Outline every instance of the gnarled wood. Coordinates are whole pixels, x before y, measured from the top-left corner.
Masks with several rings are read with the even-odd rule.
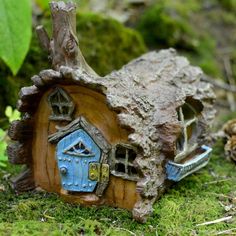
[[[31,162],[31,149],[29,143],[21,143],[17,141],[15,142],[13,142],[8,145],[7,150],[8,158],[10,163],[15,164],[26,164]]]
[[[54,70],[48,69],[49,70],[44,70],[39,73],[39,75],[34,75],[31,79],[35,86],[39,89],[47,88],[50,85],[56,82],[58,82],[62,80],[63,78],[60,72]]]
[[[11,139],[16,141],[17,140],[26,140],[32,138],[33,133],[33,129],[32,125],[33,125],[31,120],[16,120],[11,123],[9,128],[8,131],[8,135]]]
[[[36,27],[36,32],[38,37],[41,44],[41,47],[46,51],[49,53],[50,51],[50,40],[48,35],[46,31],[42,25]]]
[[[20,90],[19,95],[20,98],[17,103],[17,109],[21,112],[25,112],[32,113],[36,110],[35,109],[37,106],[42,94],[42,91],[41,91],[34,85],[29,87],[24,87]]]
[[[26,169],[26,170],[16,177],[11,180],[13,189],[18,193],[19,193],[32,190],[35,188],[35,184],[32,172],[33,171],[29,168]]]
[[[43,80],[40,76],[36,75],[34,75],[31,79],[35,86],[39,88],[42,88],[46,85],[45,84]]]
[[[38,102],[39,99],[37,98],[33,99],[31,101],[27,100],[28,101],[22,101],[20,98],[17,102],[17,110],[21,112],[27,112],[31,114],[34,113],[35,109],[37,108]]]
[[[50,5],[53,24],[53,34],[51,42],[49,42],[47,33],[42,26],[38,26],[37,31],[38,37],[41,43],[42,47],[50,53],[50,58],[52,61],[52,65],[55,70],[59,70],[60,66],[67,66],[73,68],[79,68],[91,74],[96,75],[92,68],[87,64],[79,48],[79,44],[78,39],[76,35],[76,5],[73,3],[65,3],[61,1],[57,2],[51,2]]]
[[[19,98],[23,101],[32,100],[30,99],[35,99],[35,97],[36,97],[40,94],[40,90],[38,90],[38,88],[34,85],[29,87],[24,87],[20,90],[19,94]]]

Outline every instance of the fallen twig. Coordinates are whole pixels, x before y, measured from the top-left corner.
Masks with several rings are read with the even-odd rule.
[[[124,228],[113,228],[116,230],[122,230],[127,232],[134,236],[136,236],[136,234],[129,230]]]
[[[213,193],[209,193],[210,195],[214,195],[218,197],[224,197],[222,198],[232,199],[232,197],[222,194]]]
[[[233,229],[230,229],[222,231],[216,233],[215,235],[229,234],[233,235],[232,234],[233,232],[232,231],[236,230],[236,228],[231,228]]]
[[[223,55],[223,63],[225,71],[226,78],[227,82],[231,87],[234,86],[235,86],[235,81],[233,77],[232,66],[231,67],[230,57],[225,55],[224,57]],[[235,99],[234,94],[230,93],[227,93],[227,96],[228,100],[231,110],[231,111],[235,111]]]
[[[51,216],[50,216],[45,213],[49,210],[47,209],[43,212],[43,216],[48,219],[52,219],[52,220],[56,218]]]
[[[220,88],[221,89],[235,93],[236,93],[236,86],[232,85],[230,85],[221,81],[212,79],[208,77],[202,77],[201,80],[209,83],[216,87]]]
[[[204,185],[214,184],[222,182],[224,182],[235,179],[236,178],[227,178],[225,179],[217,180],[209,182],[204,183]]]
[[[206,222],[199,224],[196,225],[197,227],[200,226],[208,225],[215,224],[222,222],[227,221],[233,218],[231,217],[233,216],[228,216],[226,217],[225,217],[211,221]]]

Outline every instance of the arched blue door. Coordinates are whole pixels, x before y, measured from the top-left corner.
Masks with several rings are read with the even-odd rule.
[[[86,192],[93,192],[97,184],[97,181],[94,181],[89,178],[89,170],[91,163],[99,163],[101,155],[101,150],[89,135],[87,132],[82,129],[80,129],[68,135],[61,140],[60,141],[57,146],[57,157],[58,167],[60,172],[61,182],[62,188],[69,191]]]

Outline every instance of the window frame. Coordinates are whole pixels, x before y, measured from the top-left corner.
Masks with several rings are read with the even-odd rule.
[[[48,98],[48,102],[51,108],[52,113],[51,114],[49,118],[50,120],[55,121],[72,121],[72,115],[74,111],[75,107],[73,100],[65,90],[59,87],[57,87],[49,94]],[[67,108],[68,110],[65,115],[63,112],[63,108]],[[58,101],[53,101],[53,99],[56,95],[58,97]],[[59,111],[59,114],[57,114],[58,112],[55,111],[55,107],[57,107],[58,111]]]
[[[178,119],[181,125],[181,131],[180,135],[176,141],[178,142],[178,140],[182,135],[184,139],[183,143],[182,147],[183,146],[182,150],[178,150],[177,143],[176,144],[176,154],[174,158],[174,160],[176,163],[180,162],[184,159],[190,154],[197,149],[198,145],[198,143],[191,143],[192,139],[197,136],[196,133],[194,135],[193,131],[194,133],[193,129],[192,132],[191,137],[188,137],[188,129],[191,125],[195,123],[197,129],[198,123],[198,119],[199,121],[198,115],[202,112],[198,112],[192,105],[187,102],[186,102],[180,107],[179,107],[177,111],[179,119],[178,117]],[[192,111],[194,115],[193,114],[193,118],[189,119],[186,120],[184,115],[183,108],[184,105],[187,105]]]
[[[133,168],[137,169],[136,168],[133,163],[136,157],[132,161],[129,161],[129,151],[132,150],[137,156],[137,150],[132,146],[128,144],[120,143],[113,147],[112,147],[111,151],[110,160],[110,166],[111,174],[117,177],[119,177],[128,180],[134,181],[138,181],[139,177],[138,173],[130,175],[128,169],[129,167]],[[123,161],[120,159],[116,158],[116,152],[118,147],[124,148],[125,150],[125,157]],[[125,171],[123,172],[117,171],[114,167],[118,164],[123,164],[125,168]]]

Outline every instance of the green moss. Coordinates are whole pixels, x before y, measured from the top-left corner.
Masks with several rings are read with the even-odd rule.
[[[13,236],[17,236],[22,234],[25,236],[46,236],[50,235],[54,236],[71,235],[88,235],[95,236],[93,235],[116,236],[129,236],[128,232],[117,232],[116,230],[105,227],[98,222],[89,220],[84,220],[78,224],[64,223],[65,224],[59,223],[45,223],[38,221],[20,221],[12,224],[6,223],[0,223],[0,231],[2,236],[6,236],[10,235]]]
[[[137,28],[141,32],[144,37],[145,41],[151,46],[168,47],[173,47],[187,49],[194,49],[198,46],[199,42],[195,32],[188,20],[193,12],[197,10],[199,6],[195,1],[187,1],[185,5],[181,1],[165,0],[161,0],[155,5],[150,7],[144,14],[141,18]]]
[[[139,34],[135,31],[131,29],[125,27],[121,24],[114,20],[107,18],[101,17],[97,15],[89,13],[85,14],[79,13],[77,19],[78,24],[77,25],[78,32],[81,49],[87,61],[94,69],[97,73],[101,75],[105,75],[113,70],[121,68],[125,64],[144,53],[146,50],[143,40]]]
[[[213,220],[224,217],[227,213],[222,206],[222,204],[233,191],[235,191],[234,184],[236,180],[235,170],[236,170],[235,166],[232,162],[227,162],[223,156],[223,145],[220,140],[214,147],[213,153],[211,156],[211,160],[207,167],[198,172],[198,173],[191,176],[178,183],[176,187],[172,189],[161,199],[159,203],[155,205],[155,213],[159,220],[158,226],[160,235],[194,235],[194,233],[198,235],[207,235],[205,234],[213,235],[217,232],[235,226],[236,221],[230,224],[221,223],[208,226],[196,226],[197,224]],[[222,182],[217,182],[217,180],[226,180]],[[222,200],[221,196],[227,196]]]
[[[218,0],[218,2],[225,10],[234,12],[235,14],[236,12],[236,1],[234,0]]]
[[[235,34],[232,29],[235,29],[236,16],[231,12],[225,11],[219,3],[220,1],[223,5],[223,1],[212,0],[207,2],[205,1],[192,0],[184,2],[180,0],[161,0],[145,11],[138,24],[137,29],[140,31],[149,47],[152,48],[175,47],[179,52],[189,57],[191,62],[201,67],[209,75],[217,77],[222,77],[224,73],[220,64],[222,59],[218,50],[218,48],[225,48],[235,44],[233,41]]]
[[[220,139],[216,144],[208,166],[194,174],[186,178],[171,188],[154,206],[154,212],[146,224],[139,224],[132,219],[131,213],[125,210],[106,207],[93,207],[85,208],[78,205],[69,204],[64,202],[55,194],[30,192],[17,196],[9,189],[6,181],[1,180],[1,170],[0,173],[0,182],[6,186],[7,192],[0,192],[0,235],[48,235],[48,231],[52,235],[76,235],[80,234],[91,235],[132,235],[132,233],[138,235],[196,235],[214,235],[218,232],[236,227],[236,222],[234,219],[229,223],[223,222],[206,226],[196,226],[197,224],[221,218],[231,214],[235,214],[235,212],[228,212],[224,209],[224,205],[236,207],[235,196],[236,167],[233,163],[226,161],[223,155],[223,144]],[[13,171],[12,167],[8,166],[9,170]]]
[[[6,155],[5,156],[6,145],[7,147],[5,140],[4,141],[6,133],[1,129],[0,130],[0,168],[4,168],[6,165],[6,163],[8,159]]]

